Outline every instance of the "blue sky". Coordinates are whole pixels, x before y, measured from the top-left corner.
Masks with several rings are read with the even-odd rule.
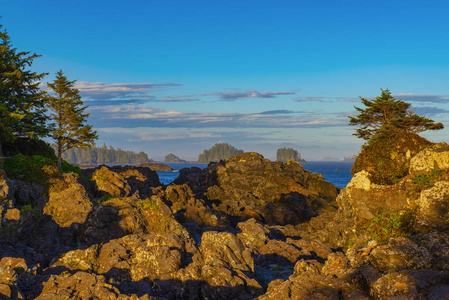
[[[151,158],[162,159],[171,152],[184,159],[196,160],[199,153],[219,142],[227,142],[240,149],[258,152],[273,160],[277,148],[286,146],[296,148],[305,159],[340,158],[358,153],[363,142],[352,135],[355,129],[348,126],[348,115],[354,114],[354,105],[360,106],[359,96],[367,98],[380,95],[380,89],[389,88],[395,97],[411,103],[418,113],[444,123],[448,129],[422,135],[434,142],[449,141],[449,3],[445,1],[217,1],[102,1],[53,1],[3,0],[0,10],[0,22],[8,32],[15,47],[43,55],[31,66],[34,71],[51,73],[44,80],[51,82],[60,68],[70,80],[75,80],[91,115],[89,121],[99,133],[99,144],[105,143],[128,150],[145,151]]]

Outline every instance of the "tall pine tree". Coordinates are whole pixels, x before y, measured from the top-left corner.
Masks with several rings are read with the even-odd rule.
[[[40,81],[46,75],[45,73],[39,74],[28,69],[39,55],[33,54],[29,52],[19,52],[12,45],[10,39],[6,31],[1,31],[2,26],[0,24],[0,162],[3,155],[2,146],[6,143],[10,142],[19,137],[35,138],[45,136],[48,132],[46,125],[45,104],[43,98],[44,94],[39,88]]]
[[[84,112],[88,106],[84,106],[78,91],[74,86],[76,81],[69,81],[60,69],[57,73],[55,81],[51,83],[47,83],[52,90],[54,94],[46,96],[48,108],[51,112],[50,116],[51,122],[51,135],[56,142],[58,159],[57,168],[61,169],[62,153],[69,149],[76,147],[81,148],[90,147],[94,145],[94,140],[98,138],[96,131],[92,131],[92,126],[85,124],[89,114]]]

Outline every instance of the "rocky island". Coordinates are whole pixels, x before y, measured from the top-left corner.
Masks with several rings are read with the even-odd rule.
[[[424,149],[409,160],[408,174],[394,185],[379,185],[371,182],[368,171],[359,171],[345,189],[340,190],[324,180],[322,175],[306,171],[296,162],[272,162],[255,153],[243,153],[218,163],[211,163],[204,171],[195,167],[181,170],[175,182],[167,186],[161,185],[155,171],[144,167],[100,167],[78,175],[73,173],[60,174],[50,166],[46,168],[46,179],[40,183],[25,181],[2,172],[0,183],[0,211],[1,217],[0,240],[0,294],[11,299],[55,299],[67,297],[75,299],[248,299],[394,299],[444,299],[449,293],[449,236],[447,232],[449,225],[449,144],[435,144]]]

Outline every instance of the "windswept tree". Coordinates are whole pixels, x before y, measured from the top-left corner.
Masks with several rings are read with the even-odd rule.
[[[389,185],[399,182],[402,178],[408,174],[410,159],[412,157],[430,145],[432,143],[417,134],[427,130],[438,130],[444,127],[442,123],[436,123],[432,120],[415,114],[410,108],[410,104],[394,98],[388,89],[382,90],[381,95],[372,100],[361,98],[362,103],[367,107],[363,109],[355,107],[360,114],[355,117],[350,117],[350,125],[360,126],[354,135],[367,141],[362,147],[360,154],[357,157],[350,173],[354,174],[363,170],[368,171],[371,181],[377,184]]]
[[[11,44],[10,38],[6,32],[1,30],[2,26],[0,24],[0,161],[3,156],[3,152],[2,148],[4,144],[13,141],[18,137],[35,138],[45,136],[48,132],[46,124],[47,119],[45,112],[44,94],[39,88],[40,81],[47,74],[43,73],[39,74],[28,69],[39,55],[33,54],[29,52],[19,52]]]
[[[47,83],[53,93],[46,97],[47,106],[51,112],[50,116],[51,124],[51,136],[56,142],[57,155],[58,159],[57,166],[59,170],[61,168],[62,154],[67,150],[75,147],[80,148],[90,147],[94,145],[94,141],[98,138],[96,131],[92,131],[92,126],[86,124],[89,114],[84,112],[88,106],[84,106],[79,94],[79,90],[74,87],[76,81],[69,81],[60,69],[57,73],[55,81],[51,83]]]
[[[419,133],[428,130],[437,130],[445,128],[442,123],[436,123],[432,120],[415,114],[413,110],[409,108],[411,104],[394,98],[388,89],[385,90],[381,89],[381,95],[372,100],[370,100],[360,97],[362,103],[367,108],[359,108],[354,106],[359,113],[356,117],[350,117],[349,125],[361,127],[353,134],[362,139],[368,140],[372,137],[380,134],[389,135],[394,135],[397,130],[410,133]]]

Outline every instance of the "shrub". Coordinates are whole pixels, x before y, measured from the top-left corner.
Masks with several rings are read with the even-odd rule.
[[[48,178],[57,176],[61,173],[74,173],[79,175],[82,171],[79,167],[71,165],[63,160],[61,172],[59,172],[56,167],[56,163],[55,159],[51,159],[40,155],[27,156],[22,154],[17,154],[4,160],[4,170],[10,178],[21,180],[28,182],[35,182],[39,184],[44,185],[48,179]]]
[[[79,175],[81,174],[81,168],[77,166],[71,164],[64,160],[62,160],[61,169],[60,171],[63,173],[71,173]]]
[[[389,185],[397,183],[401,178],[405,177],[408,173],[410,158],[414,156],[419,152],[432,144],[432,143],[416,134],[403,131],[399,131],[392,135],[379,135],[370,139],[367,144],[362,146],[362,150],[356,159],[351,171],[352,175],[365,169],[370,175],[370,180],[374,183],[384,185]]]
[[[8,176],[14,179],[17,179],[29,182],[36,182],[41,184],[45,182],[49,175],[55,172],[55,165],[54,161],[48,158],[39,155],[27,156],[21,154],[17,154],[4,160],[4,169]]]

